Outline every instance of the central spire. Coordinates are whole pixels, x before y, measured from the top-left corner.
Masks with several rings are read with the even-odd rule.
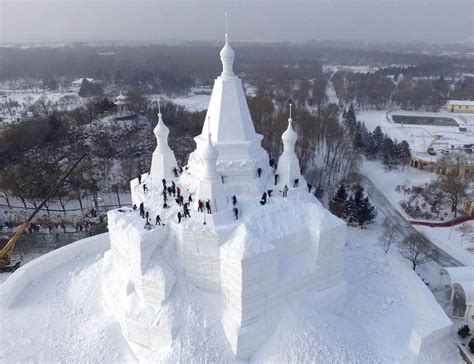
[[[227,12],[225,13],[226,17],[226,24],[225,43],[224,47],[221,49],[220,54],[221,61],[223,66],[223,70],[221,76],[226,77],[230,77],[234,76],[233,67],[233,62],[235,57],[235,53],[229,43],[228,29]]]

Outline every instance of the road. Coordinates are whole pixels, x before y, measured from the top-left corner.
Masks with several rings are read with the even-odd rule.
[[[365,189],[370,199],[376,206],[379,212],[389,219],[398,229],[399,233],[405,238],[414,235],[419,242],[428,245],[433,253],[433,260],[442,267],[463,266],[463,264],[438,247],[414,228],[409,221],[407,221],[404,217],[390,202],[384,195],[372,182],[369,178],[363,175],[359,175],[362,181]]]

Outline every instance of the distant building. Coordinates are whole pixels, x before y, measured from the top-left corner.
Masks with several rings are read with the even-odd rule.
[[[447,104],[447,111],[449,112],[470,113],[474,113],[474,101],[468,100],[449,100]]]
[[[474,216],[474,198],[472,197],[464,197],[462,201],[462,211],[471,216]]]
[[[471,161],[466,164],[458,166],[457,164],[448,164],[438,165],[439,158],[440,157],[422,153],[418,153],[413,155],[411,159],[410,166],[417,169],[424,170],[441,175],[447,175],[451,174],[456,170],[458,170],[457,174],[461,176],[466,176],[470,174],[474,174],[474,165]]]
[[[115,98],[114,103],[117,107],[118,112],[121,113],[125,112],[127,108],[126,105],[128,104],[126,103],[127,97],[123,95],[121,93]]]

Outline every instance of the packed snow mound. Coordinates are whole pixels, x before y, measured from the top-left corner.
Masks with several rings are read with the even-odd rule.
[[[308,302],[300,302],[296,304],[288,305],[283,315],[283,319],[279,324],[274,334],[251,360],[256,363],[272,363],[281,362],[290,363],[294,362],[311,363],[366,363],[383,362],[378,356],[377,351],[365,337],[357,335],[357,328],[350,322],[338,316],[322,311],[318,311]]]
[[[177,317],[164,306],[161,319],[165,321],[173,317],[180,322],[181,328],[172,346],[151,350],[125,340],[115,319],[103,309],[101,287],[97,282],[104,265],[103,251],[80,255],[46,274],[31,278],[31,283],[14,299],[13,306],[0,310],[0,326],[6,328],[0,336],[0,362],[8,363],[39,362],[139,362],[167,363],[186,362],[236,362],[220,321],[224,304],[221,296],[205,292],[179,278],[171,302],[180,311]],[[339,316],[317,308],[305,297],[299,298],[284,308],[283,318],[270,338],[249,362],[261,362],[372,363],[462,363],[455,344],[448,338],[417,357],[409,351],[408,344],[413,325],[425,306],[419,307],[406,298],[414,291],[409,280],[401,284],[398,273],[386,265],[383,251],[375,246],[381,231],[371,228],[365,230],[351,229],[348,235],[345,275],[349,283],[349,300],[343,313]],[[50,253],[43,257],[41,264],[51,264],[58,256]],[[68,246],[69,248],[84,241],[79,241]]]

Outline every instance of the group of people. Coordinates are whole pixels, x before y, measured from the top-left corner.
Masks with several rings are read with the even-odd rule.
[[[168,196],[173,196],[178,206],[182,206],[183,210],[182,211],[178,211],[177,216],[178,223],[181,223],[182,219],[190,217],[190,206],[193,201],[192,194],[189,195],[185,202],[184,196],[182,195],[180,187],[176,185],[172,180],[170,185],[167,185],[167,181],[164,177],[162,180],[163,189],[162,193],[163,199],[163,208],[169,208],[168,201]],[[204,213],[204,207],[207,214],[212,214],[211,202],[209,199],[205,202],[198,198],[197,205],[197,211]],[[151,228],[149,212],[145,210],[143,202],[139,206],[140,216],[146,220],[145,227],[147,228]],[[273,190],[268,190],[263,193],[259,203],[263,206],[271,199]],[[274,172],[274,182],[275,186],[278,184],[279,176],[276,172],[277,170],[277,164],[273,158],[268,161]],[[232,197],[233,211],[235,219],[239,220],[239,210],[237,206],[237,198],[234,194]],[[173,171],[175,177],[179,177],[179,175],[183,173],[183,169],[180,166],[179,170],[175,167]],[[155,218],[155,226],[164,225],[159,214]],[[285,184],[282,190],[283,197],[287,197],[289,189],[288,185]],[[293,188],[299,188],[299,177],[293,180]],[[263,169],[259,167],[257,170],[258,179],[262,176]],[[311,192],[312,188],[311,184],[307,182],[308,192]],[[144,183],[143,188],[144,194],[149,189]],[[138,179],[140,186],[143,178],[139,174]],[[303,174],[303,168],[301,168],[300,173]],[[137,207],[134,204],[134,211]]]

